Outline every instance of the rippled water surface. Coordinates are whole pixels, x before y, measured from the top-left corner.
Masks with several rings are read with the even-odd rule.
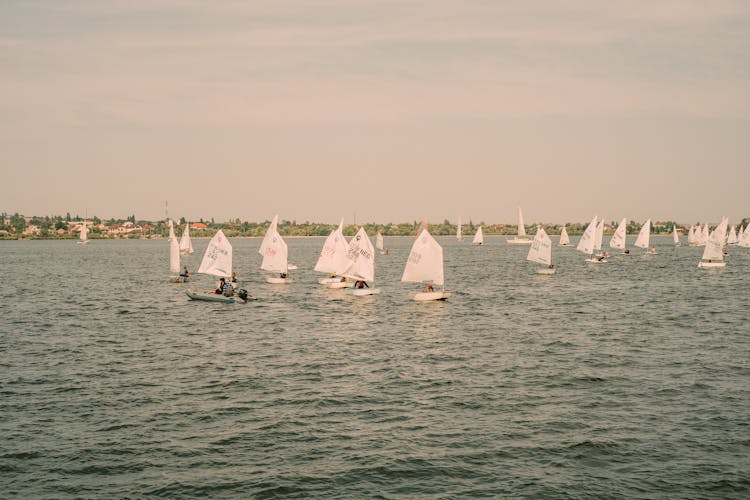
[[[227,305],[188,301],[182,285],[167,283],[168,245],[166,241],[94,241],[85,247],[66,241],[0,242],[0,496],[49,497],[208,497],[503,497],[748,497],[750,490],[750,250],[732,247],[726,269],[707,272],[696,267],[703,249],[672,246],[669,238],[656,238],[657,256],[614,256],[607,265],[590,265],[572,248],[553,248],[558,274],[552,277],[537,276],[525,258],[528,247],[509,247],[503,238],[488,237],[486,246],[459,245],[453,238],[438,238],[445,250],[447,287],[455,292],[447,303],[414,303],[408,299],[415,286],[398,282],[412,239],[385,238],[392,254],[377,258],[376,273],[382,295],[360,299],[318,286],[312,269],[324,239],[288,239],[290,260],[300,266],[291,285],[266,285],[259,270],[258,239],[233,239],[236,271],[257,302]],[[185,263],[195,270],[208,240],[194,240],[196,251]],[[191,285],[211,289],[215,279],[198,275]]]

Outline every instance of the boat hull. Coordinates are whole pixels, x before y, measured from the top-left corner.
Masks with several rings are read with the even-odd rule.
[[[318,280],[318,283],[322,285],[326,285],[332,283],[339,282],[341,278],[337,277],[331,277],[327,278],[322,278]]]
[[[722,268],[726,266],[726,262],[703,262],[703,261],[698,263],[698,267],[707,269],[714,268]]]
[[[191,300],[204,301],[223,303],[235,303],[236,301],[234,297],[226,297],[222,295],[214,294],[206,292],[199,292],[192,290],[186,290],[186,294]]]
[[[364,288],[366,289],[356,289],[352,291],[352,295],[357,296],[367,296],[380,294],[380,289],[374,288],[376,289],[370,289]]]
[[[343,282],[340,281],[336,282],[327,284],[327,287],[332,289],[353,288],[355,283],[353,281],[349,281]]]
[[[590,263],[599,264],[606,263],[608,262],[606,258],[601,260],[596,258],[589,258],[585,260],[585,262]]]
[[[521,238],[515,237],[517,238],[510,239],[506,239],[507,244],[514,245],[531,245],[533,241],[530,239],[525,238]]]
[[[288,284],[292,282],[293,281],[290,277],[285,278],[277,277],[266,277],[266,282],[270,284]]]
[[[538,269],[536,270],[536,274],[541,275],[554,275],[556,271],[555,269],[543,268],[542,269]]]
[[[415,301],[426,301],[447,300],[451,296],[451,292],[443,291],[436,291],[432,292],[418,292],[411,298]]]

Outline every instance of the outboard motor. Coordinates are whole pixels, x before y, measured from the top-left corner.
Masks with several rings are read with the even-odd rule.
[[[248,292],[244,289],[240,289],[237,294],[239,298],[243,300],[243,301],[247,301],[248,299]]]

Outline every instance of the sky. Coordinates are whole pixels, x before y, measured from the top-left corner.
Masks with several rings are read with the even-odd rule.
[[[167,201],[171,217],[266,220],[278,213],[282,219],[335,223],[343,216],[349,222],[457,221],[515,223],[518,205],[523,208],[525,223],[587,221],[593,217],[713,222],[725,215],[736,222],[750,213],[750,1],[686,0],[603,2],[596,0],[540,1],[253,0],[248,1],[132,0],[2,0],[0,14],[0,211],[39,215],[70,213],[103,217],[163,218]]]

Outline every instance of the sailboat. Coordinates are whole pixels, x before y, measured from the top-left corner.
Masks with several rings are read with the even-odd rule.
[[[517,235],[512,239],[508,239],[506,240],[508,244],[515,244],[517,245],[522,244],[531,244],[532,240],[527,237],[525,229],[521,207],[518,207],[518,230]]]
[[[649,251],[650,234],[651,224],[651,219],[648,219],[643,225],[634,244],[634,246],[645,249],[643,255],[654,254],[656,253],[655,248],[651,248]]]
[[[451,296],[451,292],[446,291],[444,285],[443,250],[437,241],[433,238],[425,226],[414,242],[409,255],[401,280],[403,282],[426,283],[426,290],[415,294],[412,300],[419,301],[445,300]],[[441,286],[443,290],[435,291],[433,285]]]
[[[735,230],[735,226],[731,226],[727,240],[727,244],[730,245],[735,245],[737,244],[739,240],[737,234]]]
[[[728,220],[725,216],[721,222],[710,235],[706,243],[702,259],[698,264],[698,268],[716,268],[725,267],[727,263],[723,260],[724,256],[723,253],[724,239],[727,230]]]
[[[179,275],[180,271],[180,254],[179,243],[175,235],[173,222],[170,218],[168,222],[169,226],[169,239],[168,239],[170,247],[170,273],[172,273],[170,280],[170,282],[179,283],[187,281],[187,277]]]
[[[343,217],[338,227],[331,232],[325,241],[318,260],[314,268],[315,271],[319,272],[328,273],[329,277],[319,279],[318,282],[324,285],[334,283],[341,282],[341,277],[336,274],[347,265],[348,261],[346,255],[347,247],[347,243],[343,235]]]
[[[673,226],[673,241],[675,246],[681,246],[680,238],[678,232],[676,224],[674,225]]]
[[[708,224],[704,222],[700,239],[700,243],[699,246],[703,246],[706,245],[709,238],[710,233],[709,231]]]
[[[473,238],[472,243],[474,245],[483,245],[484,241],[483,232],[482,226],[480,225],[477,230]]]
[[[351,292],[355,296],[362,296],[375,295],[380,293],[380,289],[372,288],[365,284],[374,282],[375,273],[374,266],[375,250],[364,228],[361,226],[356,235],[350,240],[347,250],[347,256],[350,263],[347,268],[342,274],[346,277],[352,279],[352,283],[362,281],[364,283],[362,288],[356,288]]]
[[[570,244],[570,240],[566,228],[565,224],[562,229],[559,241],[559,246],[569,246]]]
[[[622,218],[620,222],[609,243],[609,245],[611,248],[623,250],[624,255],[629,253],[626,247],[627,218]]]
[[[745,228],[744,231],[741,232],[741,236],[739,238],[738,246],[743,247],[750,247],[750,223],[748,223]]]
[[[180,253],[184,255],[190,255],[194,253],[194,252],[189,232],[189,221],[186,225],[181,238],[179,244]]]
[[[597,229],[597,223],[598,217],[595,216],[585,230],[578,243],[576,249],[582,253],[589,254],[589,258],[586,259],[586,262],[595,263],[606,263],[607,261],[603,256],[595,258],[593,255]]]
[[[263,257],[261,269],[279,273],[279,277],[267,277],[266,282],[273,284],[282,284],[291,283],[292,279],[288,275],[289,268],[288,263],[288,250],[287,245],[278,232],[277,228],[278,222],[278,215],[275,215],[269,227],[261,244],[259,252]]]
[[[535,270],[537,274],[550,275],[554,274],[555,270],[551,260],[551,240],[542,227],[538,226],[533,242],[527,255],[527,260],[545,265],[546,267]]]
[[[81,224],[81,228],[80,230],[78,244],[84,245],[89,243],[88,235],[88,231],[85,219]]]
[[[456,238],[459,243],[463,243],[464,239],[462,233],[462,226],[461,219],[459,216],[458,221]]]
[[[695,226],[691,225],[689,229],[687,237],[689,247],[690,246],[696,246],[695,230]]]
[[[385,248],[384,245],[384,240],[382,235],[380,231],[378,231],[376,235],[376,247],[379,251],[381,255],[385,255],[389,254],[389,249]]]
[[[598,222],[595,233],[594,248],[595,251],[598,251],[596,255],[597,258],[602,257],[608,257],[609,255],[607,251],[602,252],[603,237],[604,223],[604,218],[601,218]]]
[[[229,278],[232,274],[232,246],[226,238],[222,230],[219,230],[209,242],[201,263],[198,272],[224,278]],[[196,300],[226,303],[233,303],[237,301],[246,302],[250,298],[245,290],[240,289],[235,296],[231,285],[224,294],[209,292],[200,292],[190,289],[186,290],[186,293],[191,300]]]

